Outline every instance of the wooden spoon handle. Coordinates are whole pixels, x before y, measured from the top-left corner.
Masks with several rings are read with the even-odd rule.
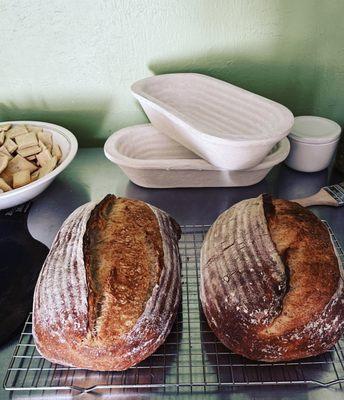
[[[291,200],[305,207],[317,205],[319,205],[338,206],[338,204],[336,200],[328,193],[323,189],[322,188],[319,192],[311,196],[305,198],[297,199]]]

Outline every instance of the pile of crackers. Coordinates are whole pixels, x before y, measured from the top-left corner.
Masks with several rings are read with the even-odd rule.
[[[53,139],[50,133],[37,126],[20,124],[21,125],[4,124],[0,125],[0,193],[9,191],[26,185],[44,176],[55,169],[62,157],[62,153],[60,147]]]

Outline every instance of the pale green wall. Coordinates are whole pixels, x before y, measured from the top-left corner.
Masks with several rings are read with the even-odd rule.
[[[276,100],[288,106],[295,114],[315,114],[329,117],[344,123],[344,0],[126,0],[0,0],[0,119],[39,119],[59,123],[73,130],[77,135],[81,145],[101,144],[110,133],[122,127],[145,121],[145,116],[130,94],[130,84],[136,80],[152,74],[180,71],[196,71],[215,76]]]

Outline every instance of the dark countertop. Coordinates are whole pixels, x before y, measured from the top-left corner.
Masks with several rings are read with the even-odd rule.
[[[50,247],[52,240],[64,220],[76,207],[90,200],[100,200],[105,194],[110,193],[143,200],[168,212],[182,225],[191,224],[211,224],[220,213],[235,203],[243,199],[256,196],[264,192],[270,193],[278,197],[289,199],[307,196],[315,193],[324,185],[341,182],[344,178],[335,171],[331,172],[327,170],[317,173],[306,174],[294,171],[283,165],[275,167],[263,181],[251,187],[235,188],[166,189],[144,189],[130,182],[120,169],[105,158],[102,149],[94,148],[90,149],[80,149],[76,158],[72,163],[53,183],[46,191],[35,200],[29,214],[28,223],[31,234],[37,239]],[[261,388],[240,389],[229,392],[234,399],[275,398],[322,399],[339,399],[344,397],[343,392],[332,389],[297,387],[274,388],[270,390]],[[321,218],[328,221],[341,245],[344,245],[344,207],[340,208],[322,206],[310,208]],[[17,337],[6,345],[0,348],[0,381],[2,381],[15,344],[18,339]],[[10,393],[0,388],[0,399],[10,399]],[[216,397],[227,396],[219,393]],[[13,397],[21,397],[19,392]],[[90,397],[83,394],[82,398]]]

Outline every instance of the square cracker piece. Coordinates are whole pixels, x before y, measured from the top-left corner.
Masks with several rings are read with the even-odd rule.
[[[30,177],[30,171],[28,170],[22,170],[13,174],[13,189],[18,188],[26,185],[31,182]]]
[[[8,165],[5,171],[12,175],[17,172],[21,171],[22,170],[29,170],[30,172],[31,173],[37,170],[37,166],[27,160],[18,154],[13,158],[13,159],[9,161]]]
[[[36,170],[36,171],[32,173],[30,178],[31,182],[33,182],[37,180],[39,178],[40,170]]]
[[[12,187],[6,183],[6,181],[2,178],[0,178],[0,189],[4,192],[6,192],[12,190]]]
[[[12,184],[13,179],[13,175],[11,173],[7,172],[6,173],[7,169],[6,169],[0,174],[0,178],[4,180],[7,184],[11,186]]]
[[[52,156],[55,156],[57,159],[57,161],[60,161],[62,157],[62,152],[59,145],[55,142],[53,143],[52,152]]]
[[[20,135],[22,135],[28,133],[28,132],[25,126],[23,125],[15,125],[6,132],[6,137],[12,139]]]
[[[6,146],[4,145],[3,144],[0,148],[0,155],[5,155],[10,161],[13,157],[9,151],[8,151]]]
[[[35,155],[41,152],[41,147],[39,146],[31,146],[17,151],[17,153],[26,158],[29,160],[36,159],[36,157]],[[29,157],[33,157],[32,159]]]
[[[53,144],[52,134],[48,132],[41,130],[43,131],[38,132],[37,135],[38,140],[43,143],[50,152],[51,152]]]
[[[6,168],[8,164],[8,157],[4,155],[1,155],[0,153],[0,173],[2,173]]]
[[[53,157],[47,147],[40,141],[39,140],[39,144],[42,150],[41,152],[36,155],[37,160],[40,166],[42,167],[46,164],[50,162]]]
[[[32,125],[26,125],[26,127],[29,132],[33,132],[37,134],[38,134],[38,133],[43,131],[43,128],[41,127],[36,126]]]
[[[4,132],[8,131],[11,127],[12,126],[9,122],[8,124],[0,124],[0,131]]]
[[[6,138],[4,145],[7,148],[8,152],[12,154],[16,149],[17,151],[18,146],[17,145],[12,139],[8,138]]]
[[[29,133],[28,133],[21,135],[15,137],[15,140],[18,146],[18,149],[21,150],[30,147],[38,145],[38,141],[35,133],[31,132]]]
[[[56,166],[57,162],[57,158],[54,156],[40,168],[39,172],[39,176],[37,177],[41,178],[52,171],[53,171]]]

